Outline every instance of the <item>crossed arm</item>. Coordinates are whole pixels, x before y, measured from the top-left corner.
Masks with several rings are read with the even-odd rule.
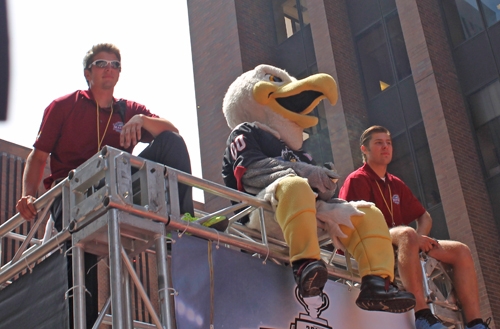
[[[22,192],[22,198],[16,203],[16,208],[23,218],[27,220],[33,220],[37,213],[34,205],[36,192],[41,182],[46,163],[49,153],[34,148],[28,157],[23,177]],[[141,128],[147,130],[154,138],[164,131],[172,131],[178,133],[178,129],[169,121],[165,119],[148,117],[141,114],[133,116],[123,127],[120,137],[120,145],[126,149],[131,145],[136,145],[141,138]]]

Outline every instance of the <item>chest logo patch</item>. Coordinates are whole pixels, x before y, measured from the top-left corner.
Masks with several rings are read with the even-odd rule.
[[[117,122],[113,124],[113,130],[119,133],[121,133],[123,126],[124,125],[123,122]]]
[[[399,205],[400,203],[400,198],[398,194],[394,194],[396,195],[393,195],[392,200],[394,203]]]

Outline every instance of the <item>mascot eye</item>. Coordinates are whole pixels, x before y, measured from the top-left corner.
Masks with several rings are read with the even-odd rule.
[[[270,74],[266,74],[266,78],[270,80],[268,81],[277,82],[282,82],[284,81],[280,78],[276,76]]]

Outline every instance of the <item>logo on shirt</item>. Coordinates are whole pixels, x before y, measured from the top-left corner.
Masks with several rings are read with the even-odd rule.
[[[393,195],[392,200],[395,204],[400,204],[400,198],[398,194],[394,194],[396,195]]]
[[[123,122],[117,122],[113,124],[113,130],[119,133],[121,133],[123,126],[124,125]]]

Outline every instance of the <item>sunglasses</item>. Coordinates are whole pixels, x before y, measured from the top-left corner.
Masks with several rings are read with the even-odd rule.
[[[121,65],[121,64],[119,61],[115,60],[109,60],[99,59],[90,64],[88,68],[89,70],[94,65],[100,68],[104,68],[108,66],[109,63],[112,69],[119,69]]]

